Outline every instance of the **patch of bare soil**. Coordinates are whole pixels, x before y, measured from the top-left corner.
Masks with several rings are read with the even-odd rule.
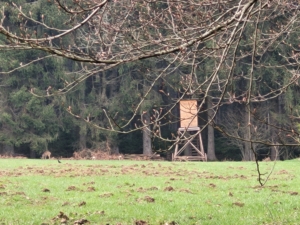
[[[174,221],[169,222],[162,224],[164,225],[178,225],[178,223]]]
[[[70,205],[70,202],[65,202],[61,205],[64,206]]]
[[[149,196],[146,196],[142,198],[138,198],[137,201],[140,202],[144,201],[147,202],[151,203],[155,202],[155,199]]]
[[[192,194],[193,192],[188,189],[180,189],[179,192],[189,193]]]
[[[105,211],[103,210],[102,211],[98,211],[94,213],[96,214],[103,215],[105,214]]]
[[[80,190],[80,189],[74,186],[70,186],[65,190],[68,191],[76,191]]]
[[[84,201],[81,202],[77,205],[80,207],[86,205],[86,202]]]
[[[74,221],[74,225],[84,225],[82,224],[90,223],[88,220],[84,219],[81,219]]]
[[[96,191],[95,187],[91,186],[92,187],[88,187],[87,190],[89,192],[91,192]]]
[[[92,185],[96,183],[94,181],[90,181],[92,182],[83,183],[83,185]]]
[[[147,190],[152,191],[158,190],[158,188],[156,187],[149,187],[151,188],[147,188]]]
[[[66,223],[69,219],[69,218],[65,213],[60,211],[58,215],[53,218],[52,217],[52,221],[59,221],[61,223]]]
[[[262,189],[269,189],[273,192],[286,194],[293,195],[295,196],[299,194],[299,192],[295,191],[287,191],[278,189],[281,188],[277,185],[266,185],[264,186],[255,186],[251,188],[255,189],[255,191],[258,191]]]
[[[243,207],[245,204],[241,202],[235,202],[233,203],[232,204],[232,205],[240,207]]]
[[[99,196],[99,197],[104,198],[112,197],[113,195],[113,193],[105,193],[100,195]]]
[[[74,221],[73,222],[72,224],[77,225],[81,225],[89,223],[89,221],[83,218],[75,220],[74,220],[69,218],[64,212],[59,212],[59,214],[53,218],[52,217],[52,221],[56,224],[70,224],[71,221],[72,223],[72,220]]]
[[[135,191],[140,192],[146,192],[147,190],[142,187],[140,187]]]
[[[210,182],[209,187],[214,188],[216,187],[216,185],[212,183],[211,184]]]
[[[164,191],[175,191],[175,189],[171,186],[169,186],[165,188]]]
[[[148,222],[147,222],[143,220],[137,220],[136,222],[135,220],[135,225],[148,225]]]

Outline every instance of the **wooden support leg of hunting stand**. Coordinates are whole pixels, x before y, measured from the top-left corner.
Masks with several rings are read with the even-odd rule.
[[[205,152],[204,150],[203,143],[199,127],[194,127],[192,128],[179,128],[178,131],[178,138],[172,158],[173,161],[180,160],[181,162],[183,158],[184,160],[185,161],[207,161],[207,157]],[[191,147],[196,155],[191,154],[190,156],[180,156],[180,155],[187,147]],[[182,147],[180,148],[179,149],[180,139],[183,139],[184,143]],[[196,134],[191,134],[191,132],[195,132],[196,130]]]

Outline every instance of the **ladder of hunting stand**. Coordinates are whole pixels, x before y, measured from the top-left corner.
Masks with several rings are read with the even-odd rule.
[[[178,131],[177,143],[176,144],[174,153],[172,155],[172,160],[175,161],[207,161],[207,156],[205,152],[204,151],[202,139],[200,129],[200,127],[191,127],[187,128],[179,128]],[[186,149],[187,154],[183,155],[183,154]]]

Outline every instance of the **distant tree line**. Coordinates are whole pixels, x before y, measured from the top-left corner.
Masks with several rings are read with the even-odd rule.
[[[54,156],[70,157],[76,151],[89,148],[116,153],[142,153],[150,155],[156,152],[166,157],[174,148],[180,120],[178,102],[182,99],[197,99],[199,124],[208,160],[258,160],[269,157],[273,160],[299,157],[299,76],[299,21],[298,4],[288,1],[258,1],[254,0],[226,1],[136,1],[80,0],[76,1],[46,0],[5,0],[0,3],[0,71],[1,75],[0,90],[0,154],[22,154],[33,158],[40,157],[45,150],[50,150]]]

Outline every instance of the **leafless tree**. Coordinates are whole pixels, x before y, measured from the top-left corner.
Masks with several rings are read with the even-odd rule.
[[[0,34],[6,37],[5,43],[0,44],[0,50],[15,50],[37,49],[56,57],[63,57],[82,63],[82,68],[76,72],[76,76],[73,80],[66,78],[64,88],[57,90],[50,88],[44,93],[36,92],[32,88],[32,94],[39,96],[63,95],[69,92],[86,79],[94,74],[112,69],[124,64],[149,59],[164,62],[165,67],[156,71],[155,76],[151,83],[140,97],[140,102],[134,106],[133,115],[126,123],[119,125],[117,121],[113,121],[105,111],[109,127],[94,126],[100,129],[123,133],[130,132],[137,129],[147,129],[148,124],[129,130],[128,126],[136,115],[141,112],[141,108],[155,85],[162,80],[171,88],[178,89],[168,80],[174,72],[179,71],[183,74],[182,79],[177,82],[183,87],[182,99],[185,95],[201,95],[201,100],[198,108],[199,113],[207,109],[203,107],[208,96],[212,99],[209,119],[203,128],[212,123],[220,107],[225,104],[232,104],[237,102],[243,104],[248,113],[253,111],[252,102],[257,104],[274,99],[283,94],[291,85],[298,85],[299,74],[299,46],[292,41],[299,31],[299,6],[297,2],[285,0],[252,0],[220,1],[186,0],[182,1],[164,0],[160,1],[116,0],[86,0],[68,1],[55,0],[50,2],[56,5],[59,13],[67,15],[69,19],[62,27],[51,27],[50,19],[43,15],[38,19],[33,18],[29,8],[21,5],[11,4],[3,4],[0,25]],[[252,145],[258,142],[275,145],[267,140],[257,140],[250,113],[245,120],[248,136],[240,137],[235,134],[229,134]],[[284,71],[284,79],[272,80],[273,84],[261,82],[267,75],[259,73],[265,68]],[[6,19],[6,13],[8,9],[18,17],[20,24],[19,28],[7,26]],[[275,142],[282,145],[298,145],[299,141],[292,130],[288,128],[283,132],[289,133],[292,138],[285,143]],[[167,114],[171,112],[181,98],[173,99],[173,105],[153,121],[148,122],[157,124]],[[53,35],[45,35],[27,25],[28,21],[39,26],[48,31],[53,31]],[[204,62],[212,62],[206,74],[199,74],[200,68]],[[69,106],[66,110],[74,116],[92,124],[92,122],[75,114]],[[281,60],[275,61],[268,60],[273,53]],[[244,89],[239,89],[236,84],[241,81],[245,82]],[[70,40],[71,45],[65,46],[64,39]],[[32,62],[26,62],[18,68],[24,67]],[[259,93],[258,85],[265,92]]]
[[[254,116],[259,117],[262,119],[266,119],[266,113],[269,110],[265,107],[255,108],[255,115],[251,115],[251,123],[248,123],[248,114],[251,113],[236,105],[236,107],[232,109],[228,109],[224,114],[220,126],[224,127],[225,134],[231,134],[234,138],[227,138],[227,145],[238,147],[241,152],[242,160],[248,161],[251,160],[255,160],[255,152],[257,155],[259,150],[267,147],[263,143],[267,141],[271,142],[271,128],[266,124],[262,123],[254,118]],[[257,141],[252,144],[252,149],[248,142],[244,141],[250,136]],[[249,135],[249,131],[251,132]]]

